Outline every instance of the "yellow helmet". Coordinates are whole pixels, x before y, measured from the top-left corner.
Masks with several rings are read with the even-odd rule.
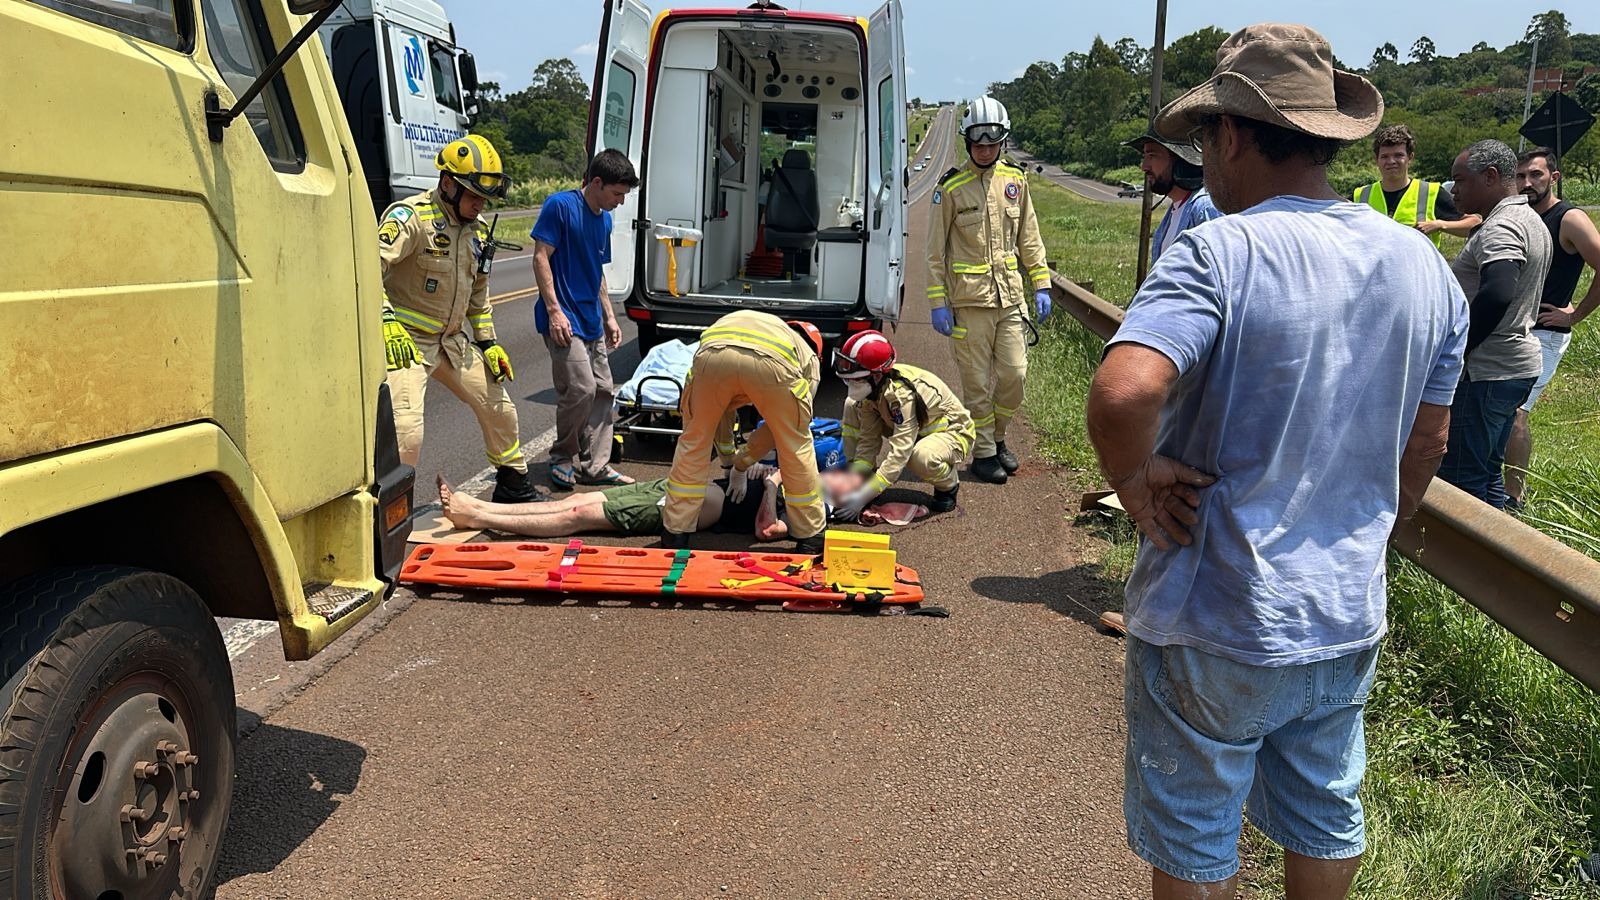
[[[499,154],[488,140],[480,135],[469,134],[446,145],[437,155],[435,167],[449,175],[462,186],[483,197],[499,199],[506,197],[511,180],[504,174]]]

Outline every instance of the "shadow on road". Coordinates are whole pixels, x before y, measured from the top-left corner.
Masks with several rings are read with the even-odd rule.
[[[241,876],[272,871],[306,841],[334,813],[359,782],[367,751],[357,744],[325,735],[273,725],[242,709],[238,712],[240,740],[236,761],[237,775],[229,827],[224,839],[216,884],[220,885]]]
[[[1005,602],[1040,604],[1057,613],[1100,628],[1099,615],[1107,610],[1120,611],[1122,603],[1122,584],[1103,577],[1103,568],[1097,564],[1084,563],[1071,568],[1033,576],[992,575],[978,577],[971,582],[971,589],[981,596]]]

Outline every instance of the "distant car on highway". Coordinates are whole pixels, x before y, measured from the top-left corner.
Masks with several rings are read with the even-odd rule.
[[[914,167],[914,171],[920,172],[924,170],[925,166],[923,163],[919,162]]]
[[[1117,197],[1127,197],[1135,198],[1143,196],[1143,186],[1138,184],[1123,181],[1120,188],[1117,192]]]

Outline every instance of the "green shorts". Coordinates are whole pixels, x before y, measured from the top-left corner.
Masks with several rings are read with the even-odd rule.
[[[628,534],[659,534],[663,529],[663,508],[661,504],[666,495],[667,479],[661,478],[605,489],[602,512],[606,519],[621,532]]]

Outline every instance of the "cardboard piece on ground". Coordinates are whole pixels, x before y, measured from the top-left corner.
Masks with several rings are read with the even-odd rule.
[[[412,530],[407,539],[409,543],[461,544],[467,542],[483,532],[476,529],[456,529],[442,513],[442,509],[435,503],[417,509],[412,520]]]
[[[1126,512],[1115,492],[1111,490],[1100,490],[1085,493],[1080,500],[1079,512],[1085,512],[1105,509]]]

